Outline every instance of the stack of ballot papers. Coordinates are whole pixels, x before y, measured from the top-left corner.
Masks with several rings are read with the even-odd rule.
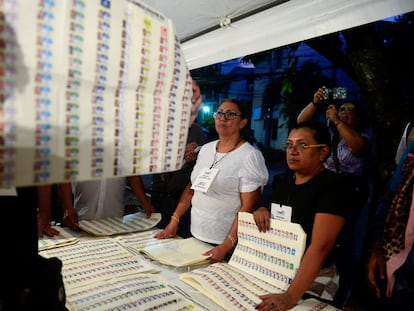
[[[52,226],[55,230],[59,231],[59,235],[58,235],[51,237],[45,235],[41,238],[38,239],[38,250],[41,251],[54,248],[59,247],[65,246],[77,243],[79,239],[75,231],[68,229],[70,228],[64,227]]]
[[[305,248],[306,234],[299,224],[271,219],[270,229],[265,232],[259,232],[251,213],[239,212],[238,217],[238,242],[229,262],[215,263],[208,266],[180,274],[180,279],[197,289],[226,310],[254,310],[261,301],[259,296],[267,294],[284,292],[290,285],[299,267]]]
[[[98,236],[108,236],[136,232],[145,231],[155,227],[161,219],[161,213],[152,213],[151,217],[147,218],[146,214],[141,212],[136,213],[127,215],[122,217],[118,217],[104,218],[93,220],[83,220],[79,222],[79,228],[93,235]]]
[[[151,245],[142,249],[141,252],[154,260],[166,265],[178,267],[203,264],[208,262],[209,257],[202,254],[213,248],[210,244],[205,243],[195,238],[191,237],[186,239],[173,239],[165,243]]]

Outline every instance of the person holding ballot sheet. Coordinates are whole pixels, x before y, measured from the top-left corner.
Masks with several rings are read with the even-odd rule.
[[[59,193],[63,209],[63,222],[68,228],[77,229],[80,220],[91,220],[110,217],[122,217],[125,211],[124,200],[124,196],[125,188],[128,183],[133,193],[141,204],[148,218],[156,210],[146,195],[142,178],[138,175],[133,176],[105,178],[101,179],[66,183],[62,183],[58,185]],[[202,102],[202,96],[197,82],[193,80],[192,85],[193,94],[191,100],[192,104],[191,109],[191,115],[196,114]]]
[[[272,188],[272,213],[276,219],[300,224],[307,235],[305,252],[298,270],[291,284],[284,293],[261,295],[262,302],[256,306],[256,310],[287,310],[293,308],[309,289],[322,268],[331,266],[330,254],[334,247],[345,222],[346,208],[346,195],[341,192],[341,180],[337,174],[325,168],[324,163],[330,153],[330,147],[331,141],[328,129],[325,125],[317,121],[306,121],[297,125],[290,131],[287,142],[284,146],[286,150],[286,156],[289,172],[274,176]],[[253,213],[256,224],[261,232],[267,231],[270,226],[271,211],[265,207],[261,207]]]
[[[159,239],[176,236],[180,218],[191,206],[191,233],[195,238],[216,246],[204,254],[210,257],[210,262],[219,262],[225,260],[236,245],[237,237],[237,212],[251,212],[256,209],[264,186],[268,179],[268,171],[262,153],[246,141],[241,134],[242,130],[248,123],[246,106],[235,99],[225,99],[214,114],[216,132],[218,133],[219,139],[203,145],[200,151],[195,165],[191,174],[191,180],[181,196],[174,213],[166,229],[155,236]]]

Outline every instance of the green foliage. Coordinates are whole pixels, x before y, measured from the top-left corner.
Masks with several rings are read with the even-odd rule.
[[[295,52],[296,52],[299,46],[300,45],[293,45],[289,47],[288,56],[288,63],[283,74],[281,94],[285,96],[292,93],[293,91],[293,86],[292,84],[297,71],[297,66],[299,59],[295,56]]]

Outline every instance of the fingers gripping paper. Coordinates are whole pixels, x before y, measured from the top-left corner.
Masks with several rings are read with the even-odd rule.
[[[18,186],[132,175],[175,170],[181,168],[190,117],[192,89],[192,81],[171,21],[161,14],[135,0],[14,1],[10,0],[0,3],[0,34],[1,48],[0,71],[1,94],[0,99],[0,187]]]
[[[198,289],[227,310],[241,309],[246,310],[255,310],[255,306],[261,301],[259,295],[281,292],[287,289],[294,277],[299,267],[301,259],[305,249],[306,235],[300,225],[271,219],[271,228],[266,232],[259,232],[251,213],[239,213],[238,220],[238,243],[229,263],[216,263],[204,268],[181,274],[180,279]]]

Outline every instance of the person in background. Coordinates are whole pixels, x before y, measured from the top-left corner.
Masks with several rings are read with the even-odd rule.
[[[195,118],[189,129],[183,167],[179,170],[167,173],[155,174],[152,177],[151,201],[157,212],[161,212],[162,218],[157,226],[163,229],[167,226],[179,201],[180,197],[190,180],[190,176],[196,160],[197,155],[196,148],[204,144],[204,134],[202,129],[196,122],[195,124]],[[190,209],[185,212],[180,219],[179,227],[177,233],[181,237],[186,238],[191,236],[190,227]]]
[[[282,206],[286,215],[291,214],[291,218],[283,220],[300,224],[307,235],[306,248],[299,268],[292,282],[286,292],[277,294],[269,294],[261,296],[262,302],[256,306],[256,310],[277,310],[281,311],[288,310],[294,307],[306,292],[310,289],[313,282],[323,268],[333,265],[331,253],[345,222],[347,204],[342,191],[342,181],[337,174],[325,168],[324,161],[329,157],[331,140],[327,127],[323,123],[311,120],[298,124],[290,131],[286,145],[286,158],[289,170],[288,172],[275,176],[273,182],[272,202]],[[270,228],[271,213],[267,207],[261,207],[253,213],[255,221],[259,231],[264,232]]]
[[[178,203],[180,197],[190,180],[190,175],[196,160],[198,151],[195,151],[205,143],[205,136],[201,127],[196,122],[197,114],[202,104],[202,96],[201,93],[196,103],[192,107],[190,119],[190,125],[188,133],[187,142],[184,158],[184,162],[183,167],[179,170],[172,172],[158,174],[154,174],[152,179],[151,202],[156,209],[156,211],[161,213],[162,218],[157,227],[164,229],[168,224]],[[190,227],[190,210],[189,210],[181,217],[177,234],[182,237],[186,238],[191,236]]]
[[[58,185],[59,193],[63,207],[63,223],[70,228],[76,229],[79,221],[84,219],[88,220],[109,217],[123,216],[125,212],[124,199],[125,188],[127,184],[140,202],[148,217],[155,211],[155,209],[146,195],[141,176],[129,176],[128,178],[120,177],[89,181],[74,183],[66,183]],[[191,99],[192,104],[191,109],[191,113],[197,112],[202,102],[201,92],[197,82],[193,80],[192,85],[193,95]]]
[[[414,142],[408,143],[409,131],[407,126],[402,137],[396,158],[399,159],[398,165],[388,185],[386,192],[377,205],[374,216],[371,221],[368,237],[368,255],[366,265],[366,275],[368,284],[378,299],[377,310],[408,310],[412,308],[414,301],[414,212],[413,204],[414,164]],[[404,145],[408,147],[400,147]]]
[[[414,141],[414,126],[413,122],[408,122],[404,130],[399,143],[396,154],[395,159],[395,163],[397,166],[405,152],[406,152],[407,148],[410,144],[410,143]]]
[[[340,283],[340,293],[336,296],[338,307],[343,307],[351,295],[357,272],[361,268],[366,230],[370,212],[368,201],[370,193],[370,179],[372,175],[371,168],[368,161],[371,155],[371,147],[372,137],[365,114],[361,106],[351,102],[344,102],[338,109],[325,87],[321,87],[315,93],[312,100],[300,113],[297,119],[298,123],[314,118],[323,113],[329,129],[332,142],[331,148],[332,152],[324,165],[330,170],[339,173],[344,180],[344,190],[352,200],[349,203],[349,212],[345,226],[341,235],[348,238],[339,238],[338,245],[338,257],[343,258],[343,262],[337,261],[337,269],[344,270]]]
[[[325,164],[327,168],[333,171],[355,174],[359,176],[363,176],[365,172],[367,158],[369,149],[371,142],[371,135],[364,121],[361,107],[351,102],[346,102],[338,108],[332,103],[327,105],[325,115],[328,124],[332,139],[332,150],[331,155],[327,160]],[[315,93],[312,102],[307,105],[300,113],[297,119],[298,123],[314,118],[324,105],[327,96],[325,88],[321,87]]]
[[[214,114],[216,132],[218,133],[219,139],[203,145],[198,155],[196,163],[191,174],[191,180],[182,194],[170,221],[165,230],[157,234],[157,238],[168,238],[176,235],[180,219],[191,206],[191,233],[195,238],[216,246],[204,254],[210,257],[211,262],[223,261],[231,252],[236,245],[237,237],[237,212],[251,212],[256,209],[264,186],[268,179],[268,171],[262,153],[246,141],[241,135],[241,130],[248,124],[247,113],[247,107],[236,99],[225,99]]]
[[[125,211],[124,200],[124,194],[127,181],[133,192],[142,205],[142,207],[149,218],[155,210],[146,196],[142,180],[140,176],[132,176],[128,177],[121,177],[109,178],[98,180],[59,184],[59,191],[62,202],[64,214],[63,217],[63,223],[67,226],[73,229],[77,229],[79,220],[90,220],[111,217],[122,217]]]
[[[38,237],[41,238],[45,234],[50,237],[54,236],[59,235],[59,231],[51,226],[51,211],[52,189],[52,185],[42,185],[37,187],[38,212],[37,223],[38,233]]]

